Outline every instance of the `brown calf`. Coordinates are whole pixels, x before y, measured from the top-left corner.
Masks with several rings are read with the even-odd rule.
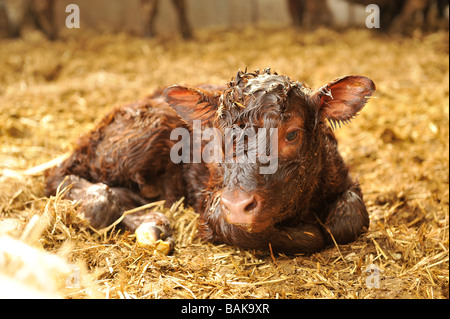
[[[192,205],[200,215],[199,235],[206,240],[240,246],[244,248],[267,249],[288,253],[314,252],[322,249],[334,240],[338,243],[347,243],[354,240],[369,227],[369,221],[359,184],[350,177],[348,169],[338,152],[336,138],[328,122],[334,126],[349,122],[365,105],[375,89],[374,83],[364,76],[348,76],[337,79],[316,90],[312,90],[300,83],[266,69],[262,72],[241,72],[225,87],[204,86],[195,88],[173,86],[142,101],[115,109],[91,132],[80,139],[74,153],[60,165],[47,172],[46,195],[54,194],[59,184],[67,177],[65,184],[74,183],[66,198],[80,200],[85,217],[97,228],[106,226],[120,217],[123,211],[160,199],[165,199],[169,205],[184,195],[187,204]],[[167,219],[162,215],[149,213],[140,215],[130,214],[123,219],[122,224],[133,231],[140,224],[150,221],[154,227],[156,240],[161,233],[170,233]],[[187,141],[179,138],[183,132],[187,133]],[[205,140],[207,129],[211,132]]]

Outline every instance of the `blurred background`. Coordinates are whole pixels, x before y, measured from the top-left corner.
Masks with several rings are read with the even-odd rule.
[[[28,291],[30,295],[81,298],[96,296],[111,298],[324,298],[448,298],[449,164],[449,1],[434,0],[239,0],[0,0],[0,240],[0,260],[0,296],[21,296]],[[316,88],[340,76],[357,73],[371,78],[377,86],[376,94],[352,122],[336,130],[340,150],[354,177],[359,179],[371,220],[369,232],[355,243],[334,247],[312,256],[289,257],[277,256],[274,264],[270,255],[203,243],[191,239],[177,243],[173,256],[155,256],[136,245],[132,236],[113,233],[100,237],[87,230],[76,216],[76,204],[57,198],[44,198],[42,171],[27,176],[23,171],[73,150],[78,137],[91,129],[115,107],[141,99],[156,89],[174,84],[196,85],[201,83],[226,84],[239,70],[267,68]],[[11,238],[43,251],[58,255],[67,264],[76,262],[82,271],[80,288],[69,290],[61,279],[68,273],[52,267],[52,262],[35,263],[21,244],[12,250]],[[365,285],[363,269],[373,262],[382,273],[382,289],[370,290]],[[183,210],[185,224],[195,229],[195,213]],[[66,9],[69,4],[78,4],[80,28],[67,28],[77,24],[76,11]],[[379,7],[379,28],[369,28],[378,22],[373,3]],[[175,223],[175,232],[183,238],[183,228]]]
[[[231,0],[132,0],[128,1],[114,0],[98,0],[94,1],[82,0],[73,1],[67,0],[0,0],[0,26],[11,35],[17,35],[21,28],[37,17],[37,21],[47,34],[54,36],[65,29],[66,7],[72,3],[77,4],[82,12],[82,28],[100,31],[126,32],[143,35],[173,35],[181,28],[181,33],[188,38],[191,31],[203,29],[229,29],[251,26],[284,27],[294,25],[298,27],[305,26],[311,28],[322,26],[337,27],[364,26],[367,17],[366,6],[370,4],[377,4],[381,10],[381,30],[385,32],[392,30],[404,32],[414,26],[420,26],[429,30],[448,25],[448,0],[381,0],[376,1],[362,0],[250,0],[243,1]]]

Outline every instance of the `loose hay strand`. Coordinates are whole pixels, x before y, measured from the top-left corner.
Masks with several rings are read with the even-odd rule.
[[[119,218],[110,225],[101,229],[97,230],[96,231],[93,227],[92,229],[99,235],[103,235],[109,231],[117,226],[127,215],[131,214],[155,207],[163,205],[165,203],[165,199],[160,201],[154,202],[137,207],[130,210],[125,211]]]

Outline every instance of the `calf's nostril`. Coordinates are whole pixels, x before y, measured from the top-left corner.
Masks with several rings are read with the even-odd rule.
[[[226,193],[222,195],[221,202],[221,207],[225,214],[233,214],[237,216],[241,214],[255,214],[259,212],[261,205],[260,200],[257,195],[235,191],[231,193]]]
[[[243,212],[250,213],[255,210],[258,206],[258,203],[255,197],[252,197],[249,204],[246,205]]]

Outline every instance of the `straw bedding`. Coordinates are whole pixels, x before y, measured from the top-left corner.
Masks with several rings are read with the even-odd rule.
[[[21,40],[0,39],[0,295],[77,298],[448,298],[449,239],[449,97],[448,32],[442,31],[430,34],[415,33],[410,37],[379,35],[367,30],[349,30],[342,32],[322,29],[312,32],[291,29],[273,30],[244,29],[239,31],[198,33],[195,40],[188,42],[170,38],[143,39],[123,34],[90,34],[86,32],[51,43],[30,30]],[[359,178],[371,219],[370,231],[354,243],[332,247],[312,255],[285,256],[201,242],[196,238],[197,214],[180,201],[168,210],[160,205],[152,208],[166,213],[173,222],[177,241],[173,254],[166,256],[136,244],[134,234],[115,228],[105,232],[92,231],[77,212],[77,205],[62,198],[64,190],[51,199],[43,196],[43,174],[28,176],[21,174],[22,170],[48,161],[71,150],[77,137],[92,128],[112,107],[139,99],[161,86],[174,84],[225,83],[240,69],[269,68],[316,87],[345,74],[361,74],[372,78],[378,87],[376,95],[352,123],[337,130],[341,150],[354,176]],[[368,265],[375,265],[379,271],[379,289],[366,283]]]

